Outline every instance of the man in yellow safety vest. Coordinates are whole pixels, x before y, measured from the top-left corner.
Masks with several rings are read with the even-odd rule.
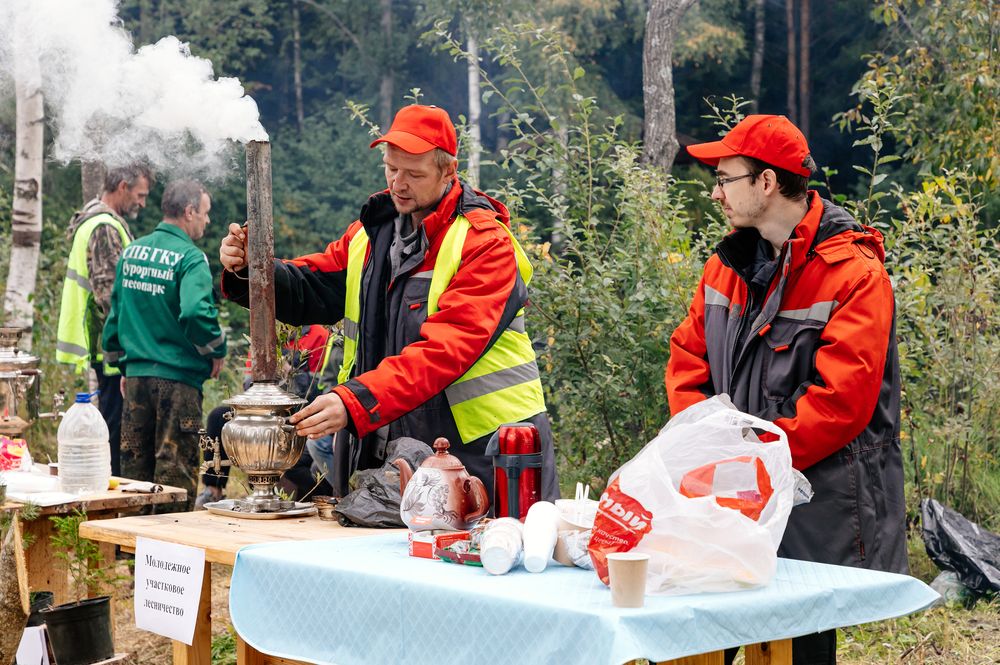
[[[524,310],[532,268],[510,229],[507,207],[457,178],[457,134],[447,112],[437,107],[414,105],[399,110],[389,131],[371,145],[383,145],[387,189],[370,196],[359,217],[325,252],[275,263],[276,317],[292,325],[344,323],[343,357],[337,384],[291,418],[300,433],[314,439],[340,432],[334,447],[334,491],[343,494],[352,471],[382,465],[390,441],[409,436],[431,445],[440,435],[450,440],[450,452],[491,489],[493,485],[492,458],[486,455],[486,443],[502,424],[529,421],[538,428],[542,442],[541,496],[549,500],[559,497],[551,434],[534,351],[525,327]],[[225,296],[246,305],[246,230],[234,223],[220,248]]]
[[[126,219],[135,219],[145,204],[150,188],[154,183],[153,173],[142,164],[135,163],[109,169],[105,178],[102,194],[89,202],[72,217],[67,234],[71,246],[63,289],[58,328],[56,358],[58,362],[73,365],[78,375],[89,367],[96,371],[99,394],[99,408],[109,427],[113,475],[120,475],[120,426],[122,411],[122,397],[120,389],[120,374],[116,368],[105,366],[100,342],[103,326],[108,314],[117,263],[124,249],[134,239]]]

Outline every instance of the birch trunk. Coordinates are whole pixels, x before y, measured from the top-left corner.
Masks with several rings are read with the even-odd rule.
[[[33,312],[29,297],[35,291],[42,224],[42,186],[44,113],[39,62],[31,47],[19,38],[15,45],[16,140],[14,196],[12,210],[12,245],[4,305],[6,325],[29,328],[33,325]],[[31,334],[22,337],[22,346],[29,351],[31,344]]]
[[[796,93],[797,89],[796,66],[796,36],[793,0],[785,0],[787,39],[787,77],[786,81],[787,107],[788,118],[793,123],[797,123],[797,114]]]
[[[755,21],[754,44],[750,84],[751,90],[751,109],[754,114],[759,113],[759,102],[765,46],[765,0],[755,0]]]
[[[672,76],[672,55],[679,23],[684,14],[693,4],[695,0],[652,0],[647,14],[643,52],[644,136],[643,161],[669,171],[679,149],[679,144],[676,137],[676,120],[674,90]]]
[[[470,21],[465,19],[465,28],[468,57],[467,67],[468,79],[468,127],[470,142],[468,149],[468,163],[467,176],[469,184],[478,188],[479,184],[481,147],[481,130],[480,126],[481,106],[481,84],[480,79],[478,42]]]

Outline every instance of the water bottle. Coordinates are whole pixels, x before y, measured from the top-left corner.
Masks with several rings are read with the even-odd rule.
[[[101,413],[90,401],[91,395],[87,393],[77,393],[75,403],[66,411],[57,433],[60,486],[64,492],[79,494],[95,493],[107,490],[111,475],[109,431]]]

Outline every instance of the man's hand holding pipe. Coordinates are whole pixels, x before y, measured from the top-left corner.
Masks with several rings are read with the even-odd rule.
[[[235,272],[247,267],[247,227],[232,222],[229,226],[229,232],[220,245],[220,261],[226,271]]]

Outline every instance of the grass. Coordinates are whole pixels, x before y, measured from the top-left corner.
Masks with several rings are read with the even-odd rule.
[[[983,665],[1000,663],[1000,600],[981,600],[969,608],[957,602],[939,606],[901,618],[843,629],[838,633],[838,663],[845,665],[863,665],[887,663],[904,663],[908,665]],[[929,584],[940,572],[927,555],[918,531],[913,530],[908,540],[911,574]]]

